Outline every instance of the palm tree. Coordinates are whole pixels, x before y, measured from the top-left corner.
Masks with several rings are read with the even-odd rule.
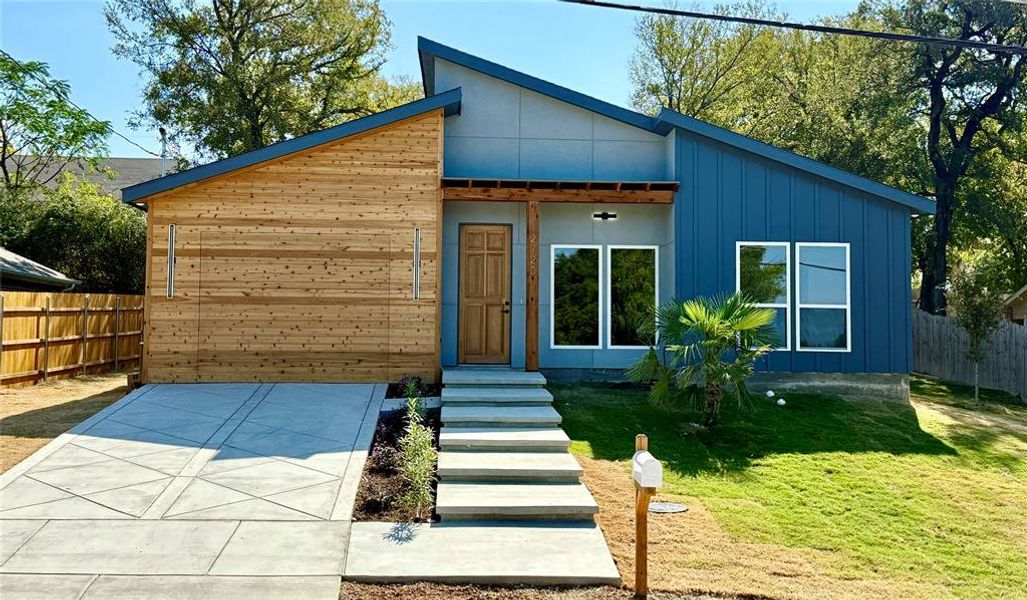
[[[651,385],[649,401],[665,405],[676,399],[690,397],[704,417],[703,424],[709,426],[716,422],[724,396],[735,396],[741,406],[752,401],[745,382],[753,374],[755,361],[770,351],[777,337],[772,326],[775,315],[773,310],[756,307],[748,296],[738,293],[726,297],[698,298],[682,302],[672,300],[658,307],[654,316],[659,344],[651,344],[650,350],[628,369],[627,374],[633,381]]]

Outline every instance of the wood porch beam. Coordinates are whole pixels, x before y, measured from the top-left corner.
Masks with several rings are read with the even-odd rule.
[[[527,225],[526,223],[527,236],[526,253],[527,257],[526,274],[526,319],[525,346],[526,350],[525,365],[527,371],[538,371],[539,357],[539,256],[540,252],[539,229],[539,218],[540,210],[538,198],[527,201],[526,209]]]
[[[443,187],[443,200],[467,201],[546,202],[611,203],[668,204],[673,204],[674,190],[644,190],[560,189],[503,188],[463,187]]]

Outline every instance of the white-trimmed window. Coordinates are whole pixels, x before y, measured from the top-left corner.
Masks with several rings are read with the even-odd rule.
[[[606,328],[607,332],[607,347],[611,349],[629,349],[648,348],[653,341],[655,333],[640,330],[646,322],[651,322],[652,312],[658,301],[659,293],[659,250],[657,245],[608,245],[607,250],[607,276],[606,297],[608,301]]]
[[[774,310],[775,314],[773,325],[778,335],[778,342],[774,350],[788,351],[791,347],[791,298],[790,245],[786,242],[758,242],[738,241],[736,245],[736,290],[748,294],[759,307]]]
[[[798,350],[820,352],[851,352],[850,248],[848,243],[796,243],[797,330]]]
[[[550,346],[555,349],[599,349],[601,345],[601,320],[603,297],[600,283],[603,270],[602,245],[551,245],[550,318]]]

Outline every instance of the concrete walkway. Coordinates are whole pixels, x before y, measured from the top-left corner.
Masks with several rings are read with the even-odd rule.
[[[568,451],[570,440],[559,426],[561,418],[554,408],[542,374],[504,369],[463,369],[448,369],[443,373],[442,417],[436,510],[441,523],[414,526],[385,523],[355,523],[352,530],[345,577],[352,580],[377,582],[430,581],[453,583],[529,584],[619,584],[620,578],[602,533],[593,520],[598,508],[588,489],[579,480],[582,468]]]
[[[260,598],[336,598],[349,538],[353,502],[385,392],[385,385],[313,384],[167,384],[142,387],[64,434],[0,477],[0,596],[8,598],[205,598],[214,596]]]

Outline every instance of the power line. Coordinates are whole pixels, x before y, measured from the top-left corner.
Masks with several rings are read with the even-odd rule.
[[[1027,47],[997,44],[959,39],[875,31],[832,26],[717,14],[641,5],[622,4],[603,0],[558,0],[563,2],[582,5],[693,18],[714,20],[754,25],[864,37],[897,41],[913,42],[941,46],[952,46],[978,50],[984,50],[994,53],[1007,53],[1027,56]]]
[[[111,126],[110,131],[130,144],[151,155],[159,158],[160,154],[154,152],[144,147],[140,144],[129,138]],[[31,71],[26,71],[31,77],[45,86],[53,92],[63,94],[63,91],[55,90],[48,81],[36,73]],[[103,121],[95,117],[87,110],[77,104],[69,96],[64,98],[68,103],[81,111],[92,120],[102,123]],[[25,64],[20,62],[7,52],[0,48],[0,53],[8,59],[25,68]]]

